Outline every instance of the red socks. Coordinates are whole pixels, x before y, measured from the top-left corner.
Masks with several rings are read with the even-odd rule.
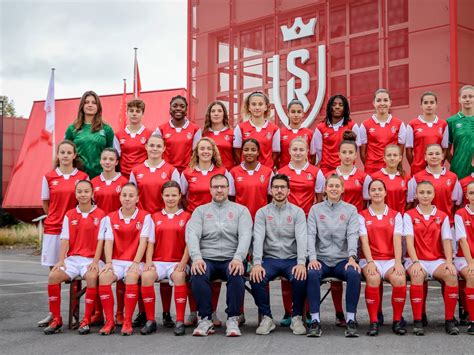
[[[84,320],[85,320],[89,323],[90,323],[92,315],[93,314],[97,296],[97,288],[88,287],[86,288],[85,297],[85,303]]]
[[[470,287],[465,287],[464,291],[465,295],[466,309],[469,315],[469,320],[472,322],[474,322],[474,288]]]
[[[147,319],[147,321],[151,321],[155,320],[155,304],[156,298],[154,286],[143,286],[142,284],[141,289],[141,293],[145,310]]]
[[[410,297],[411,305],[413,313],[413,319],[416,320],[421,320],[422,318],[422,312],[424,300],[424,296],[423,285],[411,285],[410,288]]]
[[[286,280],[281,280],[282,299],[283,301],[284,310],[285,314],[292,314],[292,287],[290,282]]]
[[[222,284],[220,283],[212,283],[211,286],[212,292],[212,296],[211,301],[212,311],[215,312],[217,308],[218,302]]]
[[[404,307],[406,300],[406,284],[405,286],[393,287],[392,288],[392,299],[391,297],[393,312],[393,321],[400,321],[403,313]]]
[[[458,286],[449,286],[445,285],[444,290],[445,313],[445,320],[450,320],[454,319],[454,315],[459,295],[459,290]]]
[[[123,315],[124,305],[124,301],[125,285],[123,281],[117,281],[116,284],[116,291],[117,305],[117,309],[116,313],[119,314]]]
[[[184,318],[186,305],[187,293],[188,295],[187,286],[185,285],[178,285],[174,286],[174,297],[176,312],[176,322],[184,322]]]
[[[377,315],[379,307],[380,301],[380,293],[378,285],[377,287],[366,286],[365,291],[365,295],[366,303],[371,323],[379,321]]]
[[[342,296],[343,298],[343,283],[339,281],[335,282],[331,282],[331,294],[336,313],[343,313]]]
[[[105,317],[106,322],[114,323],[114,299],[111,285],[99,285],[99,293],[102,306],[104,311]]]
[[[51,312],[54,319],[61,319],[60,307],[61,305],[61,285],[59,284],[48,284],[48,297],[50,312]]]
[[[124,310],[124,322],[132,322],[132,319],[139,295],[139,288],[137,284],[127,284],[125,285]]]
[[[160,283],[160,291],[162,307],[163,312],[171,313],[170,312],[171,307],[172,291],[173,291],[171,286],[167,283]],[[145,296],[142,297],[145,298]],[[143,287],[142,290],[143,292]]]

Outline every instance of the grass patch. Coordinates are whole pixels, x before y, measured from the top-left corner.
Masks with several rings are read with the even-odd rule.
[[[32,224],[21,223],[16,225],[8,227],[0,228],[0,246],[4,246],[25,245],[34,246],[38,247],[39,238],[38,237],[38,228]]]

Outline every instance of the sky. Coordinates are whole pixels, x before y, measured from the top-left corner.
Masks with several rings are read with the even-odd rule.
[[[62,98],[80,97],[86,90],[94,90],[100,95],[122,93],[123,89],[123,79],[127,79],[127,91],[131,93],[133,86],[134,47],[138,47],[138,60],[140,72],[142,91],[186,87],[187,53],[187,0],[144,0],[140,1],[122,0],[58,0],[54,1],[26,0],[0,0],[0,93],[14,100],[17,114],[28,118],[34,100],[45,100],[52,67],[56,68],[55,75],[55,95],[57,99]]]

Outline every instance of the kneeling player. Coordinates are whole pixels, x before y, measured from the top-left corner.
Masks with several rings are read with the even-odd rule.
[[[403,219],[404,223],[404,232],[406,236],[408,258],[404,264],[411,279],[410,298],[413,312],[414,326],[413,330],[415,335],[424,335],[422,319],[422,309],[424,298],[423,283],[426,278],[430,277],[444,283],[445,321],[446,332],[451,335],[459,335],[459,329],[455,326],[454,314],[458,298],[458,282],[456,269],[453,264],[452,238],[448,216],[431,203],[436,195],[433,184],[428,181],[421,181],[416,188],[416,197],[419,203],[417,207],[406,212]]]
[[[80,180],[75,187],[75,193],[78,203],[77,207],[68,211],[65,216],[61,233],[59,260],[50,273],[48,280],[48,287],[49,305],[53,318],[48,327],[44,330],[45,335],[62,332],[62,321],[60,313],[61,297],[61,283],[72,280],[79,276],[86,280],[87,286],[85,297],[85,314],[79,328],[79,334],[86,334],[90,332],[90,324],[97,292],[97,284],[99,269],[104,266],[101,260],[103,242],[98,240],[99,230],[105,215],[103,211],[92,204],[93,190],[91,182],[87,180]]]
[[[105,219],[105,231],[102,237],[105,239],[104,252],[106,264],[99,277],[99,292],[106,319],[105,325],[100,331],[100,335],[109,335],[115,331],[114,314],[114,301],[111,284],[119,280],[125,279],[125,305],[124,320],[121,332],[122,335],[129,335],[133,334],[132,325],[132,318],[138,296],[138,282],[143,266],[141,262],[146,249],[151,221],[150,215],[145,211],[137,208],[138,198],[138,188],[132,183],[127,183],[122,188],[120,196],[121,207],[118,211],[110,213]]]
[[[174,286],[174,296],[176,311],[176,318],[175,335],[184,335],[185,331],[184,322],[184,316],[186,305],[187,291],[186,280],[189,255],[186,248],[185,235],[186,225],[190,217],[189,213],[178,207],[181,197],[181,190],[179,184],[174,181],[167,181],[162,188],[162,195],[165,208],[152,216],[153,225],[150,229],[150,234],[146,258],[145,270],[142,275],[142,284],[141,289],[147,317],[147,321],[140,334],[146,335],[156,331],[155,310],[155,298],[154,281],[168,279],[171,286]]]
[[[406,330],[400,322],[406,298],[406,279],[405,272],[402,262],[402,244],[401,237],[403,233],[403,221],[400,213],[388,207],[385,203],[385,199],[387,192],[383,181],[376,179],[369,184],[370,207],[360,213],[359,218],[360,227],[359,234],[363,256],[360,262],[363,274],[366,280],[365,297],[370,319],[370,325],[367,334],[371,336],[378,335],[379,327],[377,314],[381,303],[380,286],[383,280],[387,281],[393,286],[392,293],[393,321],[392,329],[395,334],[404,335]]]
[[[468,334],[474,335],[474,250],[474,182],[470,182],[466,188],[466,199],[468,200],[468,204],[462,209],[457,211],[454,218],[455,222],[456,239],[459,243],[458,253],[454,260],[454,264],[461,277],[466,281],[466,286],[464,290],[466,307],[469,317],[469,321]]]

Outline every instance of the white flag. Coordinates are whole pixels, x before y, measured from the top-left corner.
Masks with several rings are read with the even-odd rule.
[[[45,130],[51,133],[54,131],[55,127],[55,104],[54,81],[54,70],[52,70],[51,75],[48,91],[47,97],[45,102],[44,109],[46,113],[45,124]]]

